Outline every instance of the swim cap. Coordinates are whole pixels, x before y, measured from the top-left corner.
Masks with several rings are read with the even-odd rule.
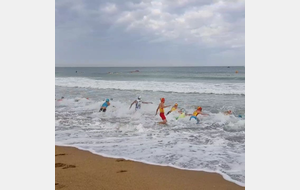
[[[199,107],[196,109],[202,111],[202,107]]]
[[[161,102],[165,102],[165,98],[161,98]]]
[[[138,96],[138,99],[141,99],[141,96]]]
[[[106,99],[106,102],[109,102],[109,99]]]

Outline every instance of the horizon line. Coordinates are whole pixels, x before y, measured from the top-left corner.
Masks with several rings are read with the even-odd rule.
[[[85,67],[95,68],[99,67],[100,68],[115,68],[113,67],[118,68],[150,68],[159,67],[163,68],[170,67],[245,67],[245,65],[238,65],[240,66],[235,65],[231,66],[233,65],[230,65],[226,66],[55,66],[56,69],[56,67],[67,68],[87,68]]]

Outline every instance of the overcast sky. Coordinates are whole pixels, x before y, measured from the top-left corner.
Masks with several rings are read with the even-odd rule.
[[[56,20],[55,34],[56,42],[56,66],[181,66],[185,65],[192,66],[224,66],[245,65],[245,0],[137,0],[56,0],[55,10]]]

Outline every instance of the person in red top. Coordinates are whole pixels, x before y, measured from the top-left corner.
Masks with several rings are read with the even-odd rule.
[[[161,122],[158,123],[160,124],[166,124],[167,122],[166,118],[164,114],[164,108],[169,107],[170,107],[170,105],[166,106],[164,105],[165,101],[165,98],[161,98],[161,102],[158,106],[157,111],[156,109],[156,114],[155,114],[156,116],[159,109],[160,111],[160,117],[161,117],[163,121]]]

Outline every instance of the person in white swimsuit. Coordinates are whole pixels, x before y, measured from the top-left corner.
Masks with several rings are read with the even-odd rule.
[[[138,111],[136,110],[141,109],[141,105],[142,103],[145,104],[152,104],[152,102],[145,102],[141,101],[141,96],[140,96],[131,104],[129,109],[131,109],[132,105],[135,104],[135,110]]]

